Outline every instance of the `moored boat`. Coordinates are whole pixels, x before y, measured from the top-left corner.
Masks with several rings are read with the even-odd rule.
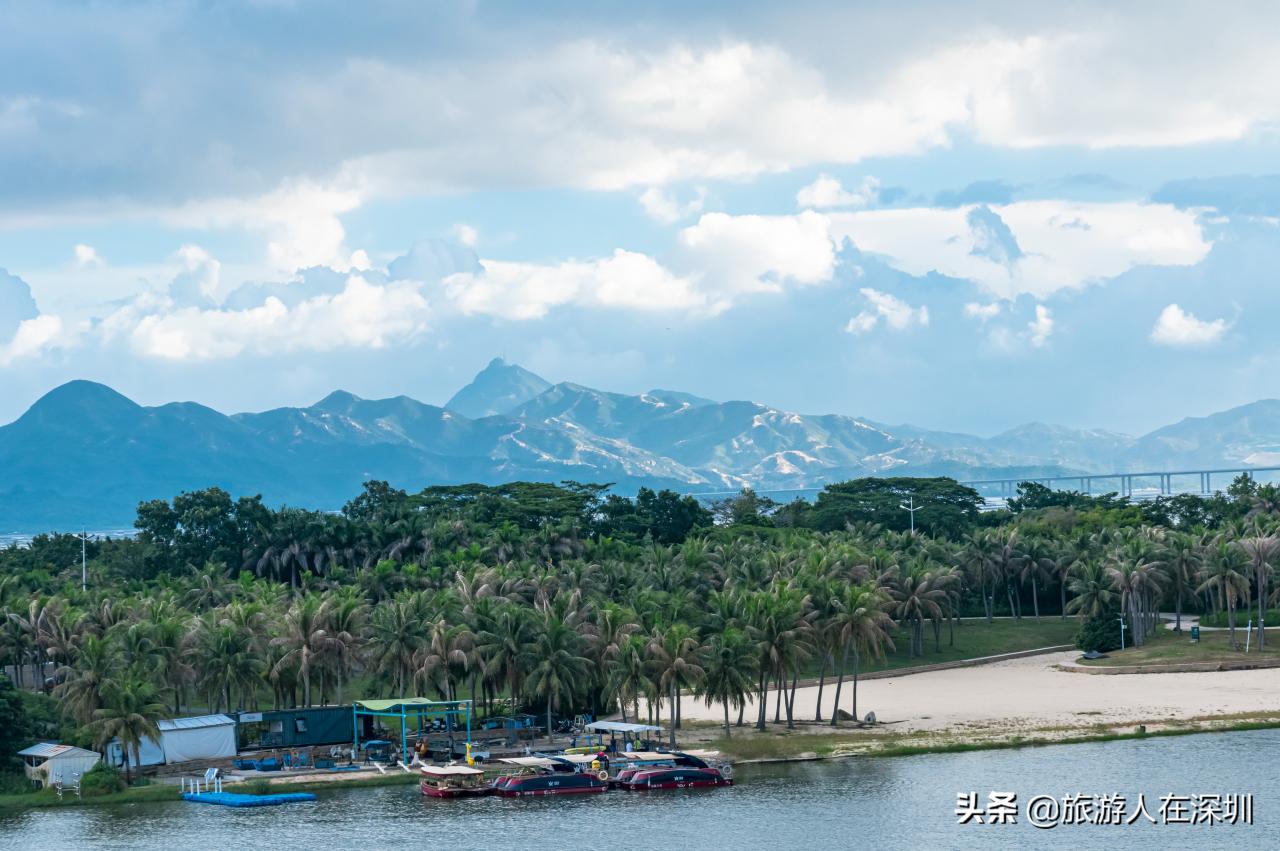
[[[602,769],[594,773],[571,760],[558,757],[539,756],[503,759],[499,762],[514,766],[516,770],[495,779],[491,787],[494,794],[510,797],[539,796],[600,793],[608,790],[609,786],[607,773]]]
[[[656,764],[646,760],[650,764],[640,764],[620,770],[614,782],[619,788],[636,791],[667,789],[733,786],[732,767],[728,762],[713,767],[700,757],[685,752],[672,752],[664,755],[669,761],[664,764]]]
[[[484,771],[469,766],[455,765],[438,766],[424,765],[421,769],[421,780],[420,787],[423,795],[442,798],[473,797],[485,795],[491,791],[490,787],[484,783]]]

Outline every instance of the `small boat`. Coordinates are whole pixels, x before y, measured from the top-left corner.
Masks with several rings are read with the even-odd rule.
[[[516,770],[495,779],[491,787],[494,794],[511,797],[601,793],[609,789],[608,774],[602,769],[594,773],[572,760],[550,756],[507,758],[499,762],[514,766]]]
[[[421,768],[421,780],[420,787],[423,795],[441,798],[474,797],[489,794],[490,788],[484,781],[484,772],[480,769],[459,765],[447,765],[443,766],[425,765]]]
[[[633,791],[668,789],[732,786],[732,766],[726,762],[713,767],[699,756],[682,752],[662,754],[667,760],[656,765],[652,759],[641,760],[640,764],[627,767],[618,772],[614,782],[617,787]]]

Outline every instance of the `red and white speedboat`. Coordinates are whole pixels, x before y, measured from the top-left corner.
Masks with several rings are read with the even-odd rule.
[[[476,797],[489,794],[490,788],[484,781],[484,771],[473,767],[460,765],[448,765],[444,766],[424,765],[421,769],[421,780],[420,787],[423,795],[441,798]]]
[[[669,761],[664,764],[643,764],[625,768],[619,771],[613,782],[617,787],[633,791],[733,786],[732,767],[727,763],[713,767],[699,757],[680,752],[665,754]]]
[[[608,776],[605,771],[591,772],[573,761],[560,757],[541,756],[503,759],[499,762],[514,766],[516,770],[495,779],[491,786],[493,794],[509,797],[544,796],[557,795],[603,793],[609,789]]]

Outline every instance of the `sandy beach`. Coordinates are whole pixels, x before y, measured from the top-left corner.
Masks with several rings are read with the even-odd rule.
[[[1111,676],[1081,674],[1058,670],[1053,666],[1076,659],[1078,652],[1061,652],[971,667],[859,682],[858,715],[873,711],[881,723],[891,723],[893,731],[984,729],[1009,731],[1146,722],[1164,719],[1171,722],[1203,716],[1280,712],[1280,668],[1206,673],[1169,673]],[[682,710],[684,718],[721,721],[723,711],[718,704],[708,707],[699,701],[685,700]],[[799,688],[795,704],[796,718],[813,719],[818,687]],[[824,717],[830,717],[834,686],[832,681],[823,692]],[[850,710],[850,684],[846,682],[841,697],[842,709]],[[754,703],[748,705],[746,719],[754,719]],[[773,693],[767,710],[773,718]]]

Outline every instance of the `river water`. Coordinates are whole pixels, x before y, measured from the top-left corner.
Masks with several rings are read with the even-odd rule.
[[[405,848],[654,849],[768,849],[782,851],[825,849],[1010,848],[1020,846],[1056,848],[1280,848],[1280,774],[1274,768],[1280,731],[1270,730],[1009,750],[765,766],[739,766],[734,788],[535,799],[490,798],[454,801],[424,799],[413,785],[323,793],[317,802],[244,810],[178,802],[50,809],[0,816],[0,848],[289,849]],[[1144,819],[1131,826],[1083,825],[1038,829],[1027,822],[1024,802],[1036,795],[1125,795],[1132,813],[1142,792],[1151,816],[1159,820],[1161,795],[1253,794],[1253,824],[1151,824]],[[957,794],[975,792],[982,807],[992,791],[1018,793],[1018,824],[957,824]]]

